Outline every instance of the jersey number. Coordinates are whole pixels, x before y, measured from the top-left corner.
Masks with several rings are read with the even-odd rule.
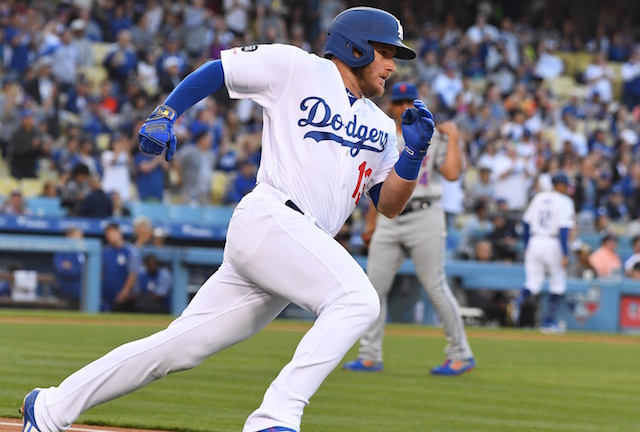
[[[552,214],[550,210],[542,210],[538,213],[539,219],[539,224],[541,228],[547,229],[551,227],[549,225],[551,220]]]
[[[366,168],[366,161],[360,164],[358,168],[359,172],[359,175],[356,187],[351,197],[356,199],[356,206],[358,203],[365,186],[366,182],[367,181],[363,181],[363,177],[365,179],[369,177],[372,172],[371,168]]]

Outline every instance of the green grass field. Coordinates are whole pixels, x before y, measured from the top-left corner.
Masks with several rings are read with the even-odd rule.
[[[534,331],[497,329],[469,328],[468,333],[479,366],[472,373],[456,378],[432,377],[427,369],[443,360],[444,337],[438,328],[393,325],[388,327],[385,342],[385,372],[374,374],[345,373],[338,368],[327,379],[306,408],[302,426],[303,432],[319,432],[534,431],[640,431],[640,336],[574,333],[557,336],[544,336]],[[245,419],[260,403],[265,389],[289,358],[309,323],[280,320],[249,340],[214,356],[193,370],[172,375],[134,393],[90,410],[78,420],[82,423],[186,431],[241,431]],[[68,313],[0,311],[0,417],[15,417],[25,393],[34,387],[56,385],[69,374],[118,345],[150,334],[165,327],[171,318],[125,315],[88,316]],[[346,359],[354,358],[357,350],[353,347]]]

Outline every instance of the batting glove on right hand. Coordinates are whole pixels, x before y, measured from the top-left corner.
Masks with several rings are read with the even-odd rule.
[[[166,149],[165,159],[170,161],[176,149],[177,141],[173,126],[177,117],[176,113],[172,108],[165,105],[160,105],[155,109],[142,126],[139,132],[138,138],[140,143],[140,148],[142,152],[155,155],[160,155]]]
[[[403,113],[401,127],[405,143],[404,152],[409,159],[422,159],[426,154],[434,131],[435,125],[432,114],[423,102],[416,99],[414,103],[415,108],[409,108]]]

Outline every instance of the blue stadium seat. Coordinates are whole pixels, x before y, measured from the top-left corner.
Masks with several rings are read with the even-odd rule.
[[[53,197],[31,197],[26,200],[27,205],[33,216],[50,217],[63,217],[67,215],[67,210],[61,206],[61,202],[59,198]]]
[[[161,203],[130,202],[128,206],[131,213],[134,218],[138,216],[146,216],[150,218],[154,222],[164,221],[168,220],[168,210],[171,206]]]
[[[231,218],[235,206],[208,206],[203,208],[202,209],[202,222],[209,224],[218,225],[228,225],[229,221]]]

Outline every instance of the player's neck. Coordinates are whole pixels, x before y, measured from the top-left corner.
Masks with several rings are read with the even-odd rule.
[[[358,99],[362,97],[363,95],[359,85],[356,77],[353,73],[350,67],[338,59],[334,57],[332,60],[337,67],[346,88],[348,90]]]

